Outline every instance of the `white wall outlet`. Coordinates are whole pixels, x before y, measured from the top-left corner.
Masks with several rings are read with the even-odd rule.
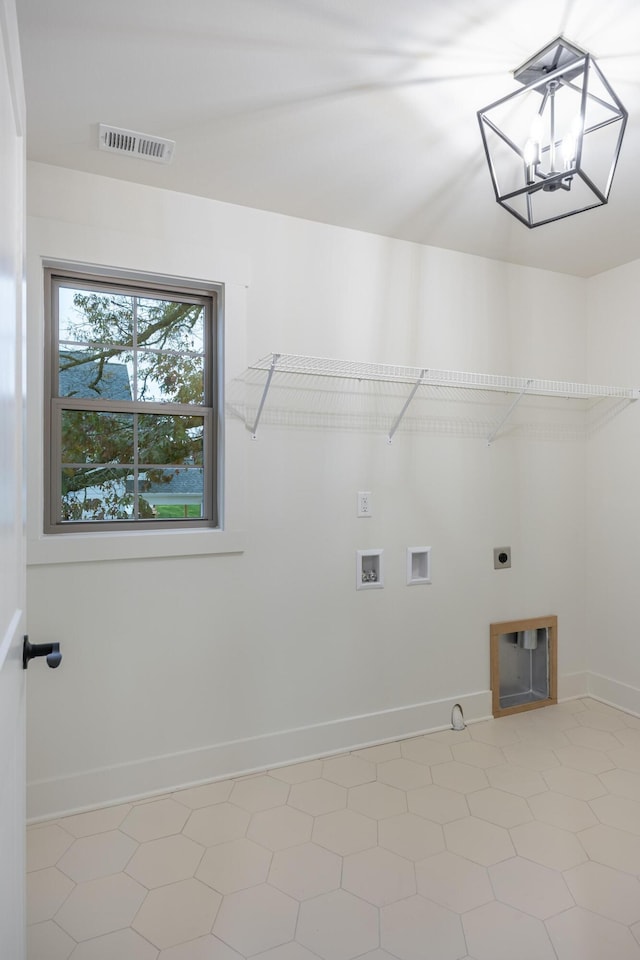
[[[368,491],[360,491],[357,495],[357,517],[362,518],[367,518],[372,516],[372,494]]]

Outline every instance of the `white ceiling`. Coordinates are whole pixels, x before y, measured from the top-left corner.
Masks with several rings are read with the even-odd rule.
[[[349,0],[17,0],[28,111],[28,153],[29,159],[480,255],[587,276],[640,257],[640,2],[634,0]],[[480,139],[476,111],[516,88],[512,70],[559,34],[592,53],[630,115],[609,205],[530,231],[496,204]],[[178,141],[170,167],[97,150],[99,121]]]

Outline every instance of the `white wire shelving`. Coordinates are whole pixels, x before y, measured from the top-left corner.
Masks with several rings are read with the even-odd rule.
[[[493,441],[525,397],[541,397],[583,401],[617,400],[624,406],[640,398],[640,388],[619,387],[525,377],[507,376],[353,361],[297,355],[272,353],[249,365],[252,376],[264,372],[265,376],[253,421],[247,424],[253,438],[257,437],[257,431],[276,377],[300,384],[306,379],[326,378],[330,380],[356,381],[360,384],[373,383],[404,385],[408,387],[403,406],[398,410],[387,437],[389,444],[400,426],[417,394],[436,399],[441,391],[460,401],[473,402],[475,395],[484,397],[488,394],[512,395],[507,409],[501,411],[497,419],[493,417],[485,437],[489,444]]]

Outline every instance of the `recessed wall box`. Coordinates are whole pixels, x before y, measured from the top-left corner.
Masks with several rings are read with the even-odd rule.
[[[356,558],[356,589],[358,590],[383,588],[384,584],[383,569],[383,549],[370,549],[368,550],[358,550]]]
[[[407,547],[407,585],[427,584],[431,584],[431,565],[430,561],[431,547]]]
[[[491,649],[490,670],[494,718],[551,704],[557,703],[557,617],[550,616],[517,621],[510,621],[491,624],[490,635]]]

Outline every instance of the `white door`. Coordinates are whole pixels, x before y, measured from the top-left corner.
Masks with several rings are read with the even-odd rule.
[[[23,281],[24,165],[24,101],[14,0],[0,0],[0,958],[20,960],[25,956],[25,867],[24,846],[25,824],[25,682],[22,664],[22,639],[25,628],[24,609],[25,586],[23,464],[23,333],[24,285]]]

